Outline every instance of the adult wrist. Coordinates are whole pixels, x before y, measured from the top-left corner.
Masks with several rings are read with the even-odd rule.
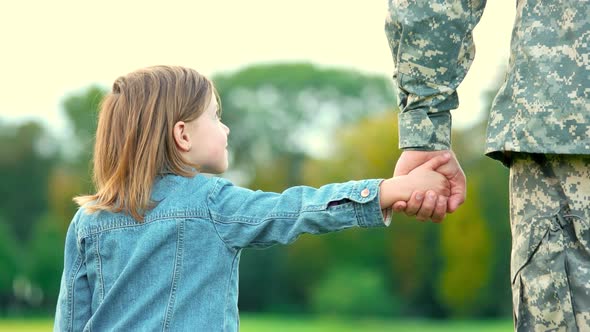
[[[406,150],[431,151],[432,150],[448,150],[451,146],[451,128],[452,124],[450,111],[444,111],[433,113],[428,113],[424,110],[415,110],[413,111],[403,112],[398,115],[399,133],[399,148]]]

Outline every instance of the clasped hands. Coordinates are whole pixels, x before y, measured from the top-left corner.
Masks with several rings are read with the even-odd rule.
[[[414,191],[408,201],[398,201],[394,203],[392,207],[395,212],[402,212],[409,216],[415,216],[417,220],[423,221],[428,220],[439,223],[445,218],[447,213],[452,213],[465,201],[466,193],[466,180],[465,175],[453,152],[449,150],[441,151],[404,151],[398,160],[394,172],[394,177],[408,174],[420,166],[435,158],[448,154],[448,161],[434,170],[444,176],[448,182],[448,190],[440,190]]]

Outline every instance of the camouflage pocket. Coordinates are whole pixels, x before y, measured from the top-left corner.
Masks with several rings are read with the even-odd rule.
[[[550,227],[542,227],[540,226],[548,224],[542,220],[547,220],[547,216],[543,218],[533,218],[527,222],[522,222],[512,227],[511,275],[512,300],[513,306],[513,319],[515,331],[524,331],[528,330],[525,306],[523,299],[524,286],[519,273],[525,268],[539,248],[544,239],[547,238]],[[541,227],[544,231],[540,231]]]
[[[513,297],[514,319],[516,331],[547,331],[551,330],[578,331],[580,322],[585,321],[590,308],[588,264],[588,223],[582,218],[570,215],[555,214],[550,216],[532,218],[529,223],[523,223],[515,230],[512,254],[511,276]],[[577,321],[576,312],[581,315]]]
[[[512,227],[512,236],[511,267],[511,283],[514,285],[518,274],[526,265],[531,259],[537,250],[550,229],[552,219],[557,218],[554,216],[540,216],[531,218],[529,221],[519,223]]]

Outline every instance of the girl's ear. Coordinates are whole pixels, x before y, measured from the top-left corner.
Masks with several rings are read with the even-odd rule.
[[[174,126],[173,130],[174,140],[177,147],[179,149],[183,152],[187,152],[190,150],[191,146],[190,138],[187,132],[187,128],[186,123],[182,121],[178,121]]]

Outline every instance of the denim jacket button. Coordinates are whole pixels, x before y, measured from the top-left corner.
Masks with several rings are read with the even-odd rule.
[[[361,197],[365,198],[369,196],[370,192],[368,188],[366,188],[362,190],[360,194],[361,196]]]

